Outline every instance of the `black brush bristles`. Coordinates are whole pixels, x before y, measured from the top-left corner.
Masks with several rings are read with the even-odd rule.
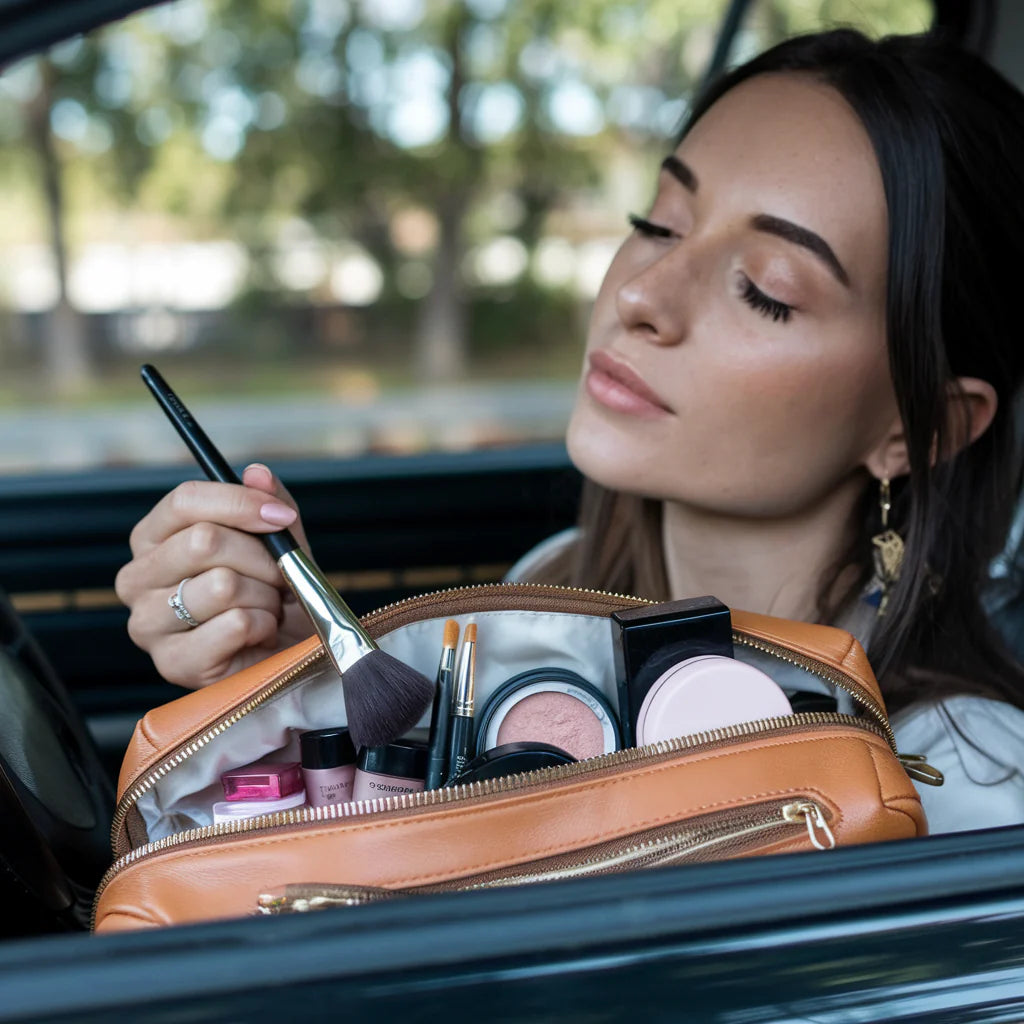
[[[342,680],[349,733],[357,746],[378,746],[389,743],[416,725],[434,698],[435,684],[422,674],[381,650],[377,649],[363,656],[343,673]]]

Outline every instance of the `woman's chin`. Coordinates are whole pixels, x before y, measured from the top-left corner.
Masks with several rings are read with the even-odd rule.
[[[652,455],[650,443],[644,444],[639,438],[633,439],[577,407],[567,429],[566,442],[569,456],[573,464],[584,476],[605,488],[637,494],[643,492],[644,467]]]

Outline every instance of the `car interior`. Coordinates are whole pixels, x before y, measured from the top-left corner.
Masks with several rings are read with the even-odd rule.
[[[115,455],[106,464],[0,467],[0,1021],[196,1020],[333,1019],[340,1013],[416,1019],[485,1013],[492,1020],[610,1020],[638,1010],[660,1020],[1012,1020],[1024,1013],[1024,826],[836,850],[825,859],[799,854],[623,874],[523,889],[424,897],[403,903],[263,920],[237,920],[127,935],[89,936],[94,889],[111,860],[109,829],[119,768],[135,723],[149,710],[180,695],[127,636],[127,614],[112,589],[133,525],[180,480],[199,475],[183,458],[133,465]],[[316,559],[359,615],[414,594],[498,580],[525,550],[573,523],[582,483],[560,440],[527,435],[513,440],[391,453],[386,443],[351,456],[285,453],[273,462],[299,504]],[[155,5],[120,0],[4,0],[0,5],[0,75],[24,60]],[[932,20],[1024,87],[1024,10],[1009,0],[932,0]],[[1024,505],[1003,554],[992,567],[989,612],[1014,649],[1024,657]],[[709,33],[701,75],[710,79],[748,46],[757,0],[705,4]],[[4,421],[13,451],[41,427],[27,414]],[[35,332],[42,313],[28,312],[24,322]],[[136,347],[121,360],[143,362]]]

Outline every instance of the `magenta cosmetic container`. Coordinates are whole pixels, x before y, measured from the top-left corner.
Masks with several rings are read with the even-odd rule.
[[[355,747],[346,728],[337,727],[305,732],[300,736],[302,773],[309,807],[319,807],[352,801],[357,757]]]
[[[229,823],[301,807],[305,804],[306,798],[299,762],[283,763],[255,763],[225,772],[221,778],[226,800],[213,805],[213,824]]]
[[[405,741],[397,741],[383,746],[362,748],[359,755],[353,790],[353,799],[357,801],[368,801],[424,791],[428,753],[425,746]]]
[[[287,763],[255,763],[227,771],[221,777],[226,801],[273,801],[288,797],[303,790],[303,780],[299,762]]]

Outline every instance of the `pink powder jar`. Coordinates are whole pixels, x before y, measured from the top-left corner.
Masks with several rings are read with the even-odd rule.
[[[636,726],[636,744],[642,746],[677,737],[767,718],[784,716],[792,713],[790,702],[781,688],[761,670],[732,658],[715,655],[706,655],[687,659],[671,667],[653,683],[639,710]]]
[[[326,806],[333,803],[344,803],[352,800],[353,785],[356,769],[357,753],[347,728],[337,727],[304,732],[300,736],[300,745],[302,772],[309,805],[313,807]]]
[[[487,701],[478,719],[476,750],[478,754],[498,746],[510,743],[545,743],[563,750],[579,761],[617,750],[620,745],[619,727],[614,711],[600,690],[575,673],[561,668],[540,668],[513,677],[499,687]]]

